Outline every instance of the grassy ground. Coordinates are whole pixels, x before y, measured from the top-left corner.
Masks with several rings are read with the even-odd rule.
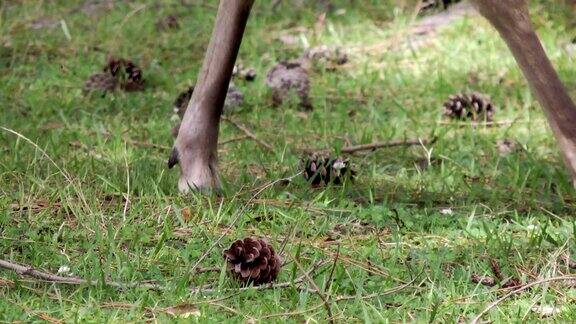
[[[417,322],[468,321],[508,291],[471,282],[472,274],[493,276],[489,264],[496,259],[504,276],[531,282],[572,272],[562,258],[575,252],[575,198],[547,123],[503,43],[480,17],[460,18],[437,34],[420,38],[420,47],[406,46],[414,18],[415,1],[334,1],[336,11],[327,15],[325,26],[314,23],[319,11],[286,1],[274,12],[265,1],[257,1],[238,60],[258,71],[256,82],[235,81],[247,98],[244,107],[229,117],[246,125],[275,149],[271,153],[249,139],[220,146],[220,167],[224,181],[224,197],[182,196],[175,190],[178,172],[165,168],[171,140],[172,101],[178,92],[194,82],[215,14],[216,1],[141,0],[120,2],[111,9],[86,13],[77,10],[83,1],[1,1],[0,7],[0,125],[9,129],[0,131],[0,253],[3,258],[55,273],[64,265],[72,275],[98,281],[96,286],[51,284],[0,271],[0,317],[3,321],[134,322],[149,320],[325,322],[330,316],[337,321]],[[351,157],[359,173],[355,183],[314,190],[300,176],[287,185],[272,186],[250,201],[255,188],[297,173],[301,147],[340,148],[347,139],[355,144],[396,139],[438,136],[434,145],[385,149]],[[311,77],[314,112],[304,114],[291,104],[274,109],[264,81],[267,69],[278,60],[296,57],[305,45],[340,45],[351,51],[350,63],[331,72],[317,65]],[[274,289],[241,291],[226,275],[221,251],[233,241],[247,235],[265,236],[280,251],[287,263],[277,282],[291,282],[324,260],[310,276],[321,291],[319,297],[308,280]],[[545,306],[554,307],[553,321],[576,321],[576,288],[565,282],[539,285],[499,304],[484,319],[499,322],[542,320]],[[533,2],[535,22],[549,54],[572,93],[576,94],[576,71],[569,49],[576,32],[567,8],[549,1]],[[108,54],[128,57],[142,66],[148,89],[142,93],[82,94],[84,79],[101,68]],[[441,124],[441,103],[452,93],[473,90],[489,94],[498,107],[496,121],[514,121],[497,127]],[[180,14],[181,29],[158,32],[154,22],[167,14]],[[138,287],[119,289],[103,285],[104,280],[128,283],[152,281],[164,286],[158,291]],[[495,141],[508,138],[520,142],[520,151],[501,157]],[[228,123],[222,123],[221,141],[244,135]],[[298,44],[289,47],[276,39],[283,34],[299,36]],[[430,153],[435,163],[421,171],[416,165]],[[211,287],[208,292],[192,293],[190,287]],[[196,273],[198,267],[216,270]]]

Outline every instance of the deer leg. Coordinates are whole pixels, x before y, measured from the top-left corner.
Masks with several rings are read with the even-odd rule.
[[[178,185],[181,192],[186,192],[190,190],[205,190],[218,189],[220,185],[217,168],[217,148],[219,123],[227,91],[234,65],[251,8],[254,0],[221,0],[219,6],[213,32],[204,59],[202,67],[195,89],[183,118],[168,165],[171,169],[176,164],[180,165],[181,173]]]
[[[472,0],[480,12],[496,29],[507,44],[515,58],[537,99],[542,107],[552,130],[557,140],[564,159],[575,185],[576,185],[576,107],[571,99],[548,58],[537,35],[534,30],[529,15],[528,4],[526,0]]]

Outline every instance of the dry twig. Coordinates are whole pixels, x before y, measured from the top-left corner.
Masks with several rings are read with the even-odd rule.
[[[269,144],[261,140],[250,130],[245,126],[225,116],[222,116],[221,119],[228,122],[243,132],[250,138],[258,144],[267,150],[271,152],[275,151],[274,150],[273,147]]]
[[[239,137],[234,137],[223,141],[218,143],[218,145],[223,145],[228,144],[234,142],[245,140],[251,138],[248,136],[237,136]]]
[[[16,272],[19,276],[25,276],[49,282],[58,283],[77,285],[97,285],[99,281],[93,280],[87,280],[76,277],[65,277],[37,270],[30,266],[24,266],[8,261],[0,259],[0,268],[2,268]],[[160,290],[162,287],[156,284],[144,282],[142,283],[133,283],[127,284],[110,281],[106,281],[104,284],[121,289],[135,287],[141,287],[156,290]]]
[[[433,144],[437,139],[435,138],[431,140],[423,139],[394,140],[386,142],[376,142],[367,144],[353,145],[349,146],[345,146],[341,148],[340,152],[344,154],[352,154],[363,151],[373,151],[377,149],[404,146],[426,145]],[[332,149],[304,149],[304,152],[309,153],[330,153]]]
[[[458,122],[444,121],[438,121],[438,125],[443,125],[464,126],[471,126],[475,127],[482,126],[490,127],[495,126],[508,126],[519,123],[521,122],[517,120],[491,121],[475,122]]]

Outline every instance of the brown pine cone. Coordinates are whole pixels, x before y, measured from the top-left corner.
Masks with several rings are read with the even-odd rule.
[[[446,116],[455,119],[469,119],[473,121],[493,121],[493,117],[495,112],[495,108],[489,97],[476,92],[460,94],[450,96],[448,100],[443,104],[444,114]]]
[[[144,82],[142,70],[135,64],[131,61],[121,58],[116,58],[111,56],[109,57],[106,65],[103,70],[108,73],[113,77],[117,79],[122,89],[129,92],[134,91],[140,91],[144,90]]]
[[[309,98],[310,84],[308,73],[308,68],[304,62],[294,60],[296,61],[282,62],[275,65],[268,73],[266,83],[272,90],[272,97],[274,106],[279,106],[288,99],[294,93],[299,99],[299,103],[301,108],[308,111],[313,109]]]
[[[273,247],[261,238],[253,238],[249,237],[234,242],[229,249],[224,250],[223,254],[227,262],[227,266],[234,278],[244,284],[250,284],[259,285],[269,283],[276,279],[281,267],[282,262],[279,256],[275,254]]]
[[[330,184],[338,185],[343,183],[347,180],[351,180],[355,177],[355,172],[351,167],[349,160],[341,157],[335,158],[319,153],[314,153],[301,160],[301,164],[303,169],[304,178],[309,181],[311,185],[315,187]]]
[[[112,56],[111,55],[108,59],[107,63],[103,70],[104,72],[108,72],[109,73],[113,76],[115,77],[119,76],[122,72],[124,64],[125,64],[125,60],[120,58],[116,58]]]
[[[125,61],[125,68],[126,80],[124,84],[122,84],[123,89],[127,91],[142,91],[144,88],[144,82],[142,70],[131,61]]]

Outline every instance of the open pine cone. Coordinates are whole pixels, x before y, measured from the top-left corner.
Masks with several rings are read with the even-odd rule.
[[[310,82],[308,74],[308,68],[305,63],[307,62],[295,60],[293,61],[286,61],[280,62],[271,68],[267,74],[266,85],[272,89],[272,95],[273,103],[276,107],[282,104],[292,95],[296,95],[299,100],[299,104],[302,109],[309,111],[313,109],[309,96],[310,88]]]
[[[495,112],[495,108],[489,97],[476,92],[467,93],[450,96],[448,100],[443,104],[444,112],[443,112],[445,116],[455,119],[469,119],[473,121],[493,121],[493,117]]]
[[[355,172],[351,167],[349,160],[341,157],[335,158],[319,153],[313,153],[301,160],[301,164],[303,168],[303,174],[306,180],[310,182],[312,186],[323,186],[329,184],[334,184],[338,185],[343,183],[347,180],[351,180],[355,177]]]
[[[140,91],[144,90],[144,82],[142,70],[135,64],[131,61],[124,59],[120,58],[110,57],[103,71],[109,73],[118,80],[122,89],[126,91]]]
[[[234,242],[229,249],[224,250],[223,254],[227,262],[227,266],[231,273],[235,279],[245,284],[251,283],[255,285],[259,285],[269,283],[275,280],[281,268],[282,262],[279,256],[275,254],[273,247],[264,240],[260,238],[253,238],[249,237]]]

